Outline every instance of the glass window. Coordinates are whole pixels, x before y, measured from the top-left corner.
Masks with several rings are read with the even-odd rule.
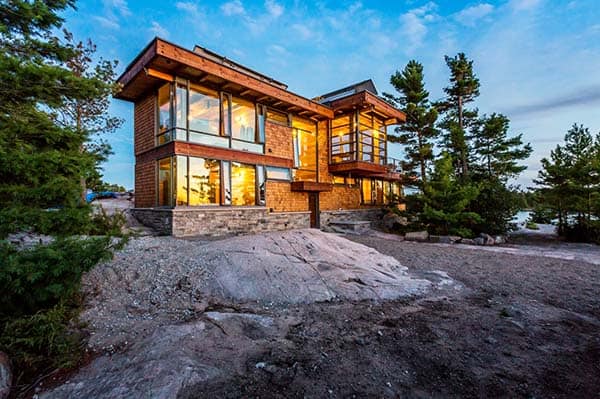
[[[298,169],[294,174],[295,180],[317,181],[317,149],[316,124],[312,121],[294,118],[293,123],[294,165]]]
[[[167,83],[159,88],[158,93],[158,134],[163,133],[172,128],[171,118],[170,101],[170,94],[171,84]]]
[[[218,92],[192,84],[190,86],[190,100],[188,120],[189,120],[189,129],[192,131],[215,135],[219,135],[220,111],[220,106]]]
[[[231,107],[231,116],[232,138],[249,142],[256,142],[255,123],[256,114],[254,104],[248,101],[236,98],[232,98]]]
[[[178,129],[177,134],[177,139],[183,140],[187,140],[186,134],[187,130],[187,110],[188,112],[187,85],[185,84],[177,83],[175,94],[175,125]],[[179,131],[180,128],[183,131]]]
[[[266,118],[268,121],[286,126],[289,126],[289,121],[288,114],[269,108],[267,110]]]
[[[179,206],[184,205],[188,205],[188,160],[186,156],[177,156],[174,164],[176,180],[176,205]]]
[[[256,166],[257,179],[256,183],[258,195],[258,199],[257,204],[260,205],[265,205],[266,201],[265,171],[265,167],[260,165]]]
[[[364,178],[361,185],[362,191],[361,189],[362,195],[362,202],[366,204],[368,204],[372,203],[373,195],[372,180],[370,179]]]
[[[258,135],[258,142],[260,143],[264,143],[265,141],[265,129],[266,107],[262,105],[257,105],[257,109]]]
[[[231,192],[232,194],[231,205],[256,205],[256,173],[255,166],[233,162],[231,164]]]
[[[171,193],[172,185],[172,175],[171,158],[165,158],[158,161],[158,166],[159,170],[158,175],[158,206],[172,206],[172,191]]]
[[[291,176],[290,169],[286,168],[282,168],[268,166],[266,167],[267,179],[280,180],[291,180]]]
[[[333,176],[333,184],[340,185],[344,185],[345,183],[345,178],[342,176]]]
[[[212,160],[194,157],[189,157],[189,205],[194,206],[199,205],[220,204],[220,162],[216,160]]]
[[[221,164],[223,169],[223,194],[224,196],[223,201],[223,205],[231,205],[231,162],[227,161],[223,161]]]
[[[384,204],[384,192],[383,185],[384,187],[383,181],[379,180],[375,180],[375,203],[378,204]]]
[[[339,162],[355,160],[355,143],[354,145],[355,137],[354,129],[352,127],[353,123],[351,115],[343,115],[332,120],[331,126],[331,146],[332,162]]]

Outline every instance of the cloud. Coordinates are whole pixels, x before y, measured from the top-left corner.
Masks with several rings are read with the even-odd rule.
[[[246,13],[243,5],[240,0],[233,0],[222,4],[221,9],[222,13],[226,16],[243,15]]]
[[[106,9],[114,10],[119,14],[126,17],[131,15],[131,12],[128,7],[126,0],[103,0],[103,3]]]
[[[282,15],[284,11],[284,7],[273,0],[266,0],[265,3],[265,7],[270,16],[274,18],[278,18]]]
[[[568,107],[579,106],[583,106],[596,104],[600,104],[600,85],[597,85],[563,94],[557,97],[550,98],[536,103],[523,105],[514,107],[505,112],[508,113],[512,116],[521,116],[550,111],[554,111]]]
[[[280,45],[274,44],[272,44],[267,47],[266,51],[268,56],[284,56],[289,54],[286,48]]]
[[[195,14],[198,13],[198,9],[196,4],[191,2],[180,2],[182,1],[175,3],[176,8],[182,11],[183,11],[187,12],[191,14]]]
[[[509,4],[513,10],[519,11],[530,10],[535,8],[542,3],[542,0],[511,0]]]
[[[412,52],[421,46],[428,30],[427,23],[435,21],[438,15],[434,13],[438,8],[436,3],[432,2],[428,2],[423,6],[409,10],[406,14],[401,15],[400,20],[402,28],[401,29],[408,42],[407,52]]]
[[[108,18],[103,16],[95,16],[92,18],[99,22],[102,27],[107,29],[116,30],[120,28],[120,26],[116,19],[112,18]]]
[[[291,26],[292,29],[301,39],[306,40],[310,39],[313,35],[313,33],[311,29],[310,29],[306,26],[302,24],[296,23]]]
[[[169,33],[167,29],[166,29],[157,22],[156,21],[152,21],[151,26],[149,29],[153,34],[155,36],[161,37],[165,38],[169,36]]]
[[[482,3],[475,6],[468,7],[455,14],[455,19],[460,23],[466,26],[474,26],[477,21],[493,12],[494,6],[488,3]]]

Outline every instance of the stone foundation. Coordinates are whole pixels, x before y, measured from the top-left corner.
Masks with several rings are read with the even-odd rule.
[[[214,236],[255,233],[270,231],[306,228],[310,227],[310,212],[269,212],[267,208],[261,207],[201,207],[203,208],[145,209],[136,208],[132,210],[133,215],[143,224],[154,229],[159,234],[178,236],[178,237],[199,235]]]
[[[375,227],[379,224],[385,212],[385,210],[381,208],[370,208],[366,209],[341,210],[321,211],[320,216],[321,227],[326,230],[329,228],[330,223],[337,222],[371,221]]]

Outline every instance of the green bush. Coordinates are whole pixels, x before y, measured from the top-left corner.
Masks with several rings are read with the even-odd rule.
[[[600,221],[593,221],[581,220],[574,224],[565,225],[564,230],[564,236],[567,241],[576,242],[580,242],[593,243],[600,244]]]
[[[532,230],[539,230],[539,227],[535,222],[531,221],[527,221],[526,224],[525,228]]]
[[[81,357],[83,344],[81,335],[77,332],[68,328],[70,321],[78,314],[78,308],[75,303],[67,305],[61,303],[49,309],[40,311],[34,314],[4,320],[0,328],[0,348],[10,356],[15,372],[15,386],[32,380],[41,373],[60,368],[70,368],[75,366]]]
[[[106,212],[104,208],[100,208],[98,213],[97,213],[92,216],[90,230],[87,232],[91,235],[100,235],[123,236],[123,229],[127,222],[125,215],[123,212],[118,211],[111,215]]]
[[[48,309],[56,305],[63,299],[71,297],[78,290],[82,274],[90,269],[97,263],[111,256],[109,237],[83,239],[60,238],[51,244],[45,246],[41,245],[25,250],[19,251],[12,245],[6,242],[0,244],[0,303],[0,317],[7,316],[17,317],[24,315],[30,315],[42,309]]]
[[[76,234],[87,234],[90,229],[90,207],[86,205],[85,206],[60,208],[54,209],[37,209],[14,207],[8,207],[0,210],[0,238],[5,238],[8,234],[24,230],[32,230],[39,233],[60,236],[64,236]]]

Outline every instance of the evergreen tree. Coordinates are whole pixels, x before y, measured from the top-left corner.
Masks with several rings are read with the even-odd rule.
[[[543,203],[552,210],[558,219],[558,232],[562,235],[573,229],[580,230],[586,230],[592,223],[592,218],[600,216],[598,213],[600,197],[600,134],[595,139],[583,125],[574,124],[565,136],[565,145],[558,145],[550,154],[550,159],[546,158],[542,159],[542,167],[535,182],[539,187],[538,191],[542,198]]]
[[[471,236],[473,226],[481,220],[479,215],[467,210],[468,205],[478,196],[478,188],[470,183],[457,181],[454,174],[452,158],[447,152],[443,152],[440,157],[435,163],[435,169],[428,184],[424,188],[423,196],[424,208],[420,219],[428,225],[431,232],[439,234],[458,234],[462,236]]]
[[[87,98],[66,98],[62,106],[55,111],[54,116],[56,123],[65,128],[69,128],[88,137],[88,141],[82,146],[81,151],[92,155],[95,159],[96,164],[94,170],[81,178],[82,192],[82,200],[85,201],[86,185],[96,178],[98,174],[97,170],[100,163],[106,160],[111,153],[111,147],[103,136],[116,131],[124,123],[121,118],[114,117],[109,114],[110,98],[119,87],[114,83],[116,78],[115,68],[119,62],[100,59],[94,64],[93,57],[96,51],[96,45],[89,39],[85,42],[76,42],[71,33],[64,30],[65,44],[72,51],[72,55],[66,63],[67,68],[77,77],[106,82],[106,85],[100,87],[98,92]]]
[[[396,135],[391,135],[387,138],[393,142],[398,142],[405,145],[406,161],[403,168],[411,176],[416,176],[418,167],[422,185],[426,185],[428,165],[433,159],[433,141],[438,137],[438,130],[434,127],[437,119],[437,110],[431,106],[429,99],[429,92],[425,90],[423,78],[423,65],[412,59],[401,72],[397,71],[391,77],[390,82],[400,95],[396,96],[389,94],[384,94],[387,99],[399,106],[406,115],[406,123],[402,124],[395,129]]]
[[[460,53],[454,57],[445,56],[445,60],[450,72],[450,85],[443,89],[447,97],[435,106],[445,115],[439,126],[446,131],[444,138],[444,145],[454,158],[460,175],[465,179],[468,175],[469,148],[466,129],[470,127],[477,118],[477,109],[471,110],[464,107],[479,95],[480,82],[473,72],[473,61],[469,60],[464,53]]]
[[[54,117],[67,101],[94,98],[101,95],[106,86],[106,82],[86,77],[79,77],[64,65],[75,56],[73,49],[61,43],[52,33],[63,24],[58,14],[75,4],[69,0],[38,1],[18,0],[8,0],[0,3],[0,229],[0,235],[28,226],[44,232],[69,232],[88,219],[88,209],[80,201],[80,179],[93,171],[97,161],[94,155],[81,149],[89,139],[88,132],[57,124]],[[56,208],[52,213],[47,208]]]
[[[490,116],[484,116],[477,122],[471,131],[472,137],[472,153],[474,173],[480,174],[482,178],[496,178],[502,181],[516,176],[526,169],[526,166],[518,164],[518,161],[526,159],[531,154],[532,150],[530,143],[523,145],[522,134],[517,135],[512,137],[508,137],[509,123],[509,119],[505,115],[495,113]]]

